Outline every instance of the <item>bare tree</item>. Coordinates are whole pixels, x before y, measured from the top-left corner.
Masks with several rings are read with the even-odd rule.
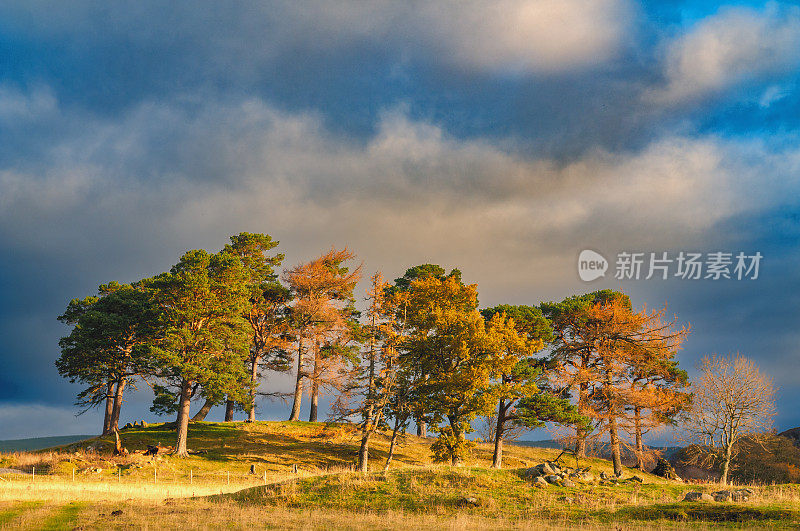
[[[688,442],[708,447],[716,458],[722,462],[720,483],[727,484],[735,444],[745,436],[752,437],[767,432],[771,427],[776,413],[774,396],[775,392],[771,378],[761,373],[755,363],[737,353],[733,356],[723,357],[715,355],[704,357],[699,367],[700,374],[693,386],[693,404],[685,417],[683,425]]]

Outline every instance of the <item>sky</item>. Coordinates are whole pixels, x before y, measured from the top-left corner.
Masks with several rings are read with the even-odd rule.
[[[662,308],[692,331],[677,359],[691,374],[703,355],[740,352],[756,361],[778,386],[778,430],[800,425],[799,290],[800,184],[800,8],[789,2],[636,2],[629,0],[523,0],[408,2],[286,1],[262,2],[55,2],[10,0],[0,4],[0,365],[0,439],[98,432],[102,417],[95,411],[76,417],[75,396],[80,389],[57,375],[58,340],[69,329],[55,320],[72,298],[88,296],[108,280],[130,282],[168,270],[187,249],[221,250],[230,235],[245,231],[271,234],[291,267],[334,246],[351,248],[363,262],[366,274],[381,270],[391,280],[419,262],[461,268],[465,282],[478,284],[481,305],[538,303],[605,288],[622,289],[637,307]],[[677,255],[681,252],[762,254],[757,278],[708,279],[614,278],[618,252]],[[609,269],[604,276],[588,283],[578,278],[578,254],[588,248],[607,258]],[[127,398],[121,421],[158,420],[147,410],[153,394],[142,385]],[[282,419],[289,415],[286,403],[259,403],[259,418]],[[291,376],[269,375],[263,389],[289,389]]]

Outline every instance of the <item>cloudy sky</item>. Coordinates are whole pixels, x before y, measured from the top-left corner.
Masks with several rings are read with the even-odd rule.
[[[59,378],[53,363],[66,328],[55,320],[72,297],[84,297],[109,280],[131,281],[167,270],[186,249],[221,249],[229,235],[244,231],[271,233],[291,266],[335,245],[354,249],[369,272],[380,270],[393,279],[413,264],[431,262],[462,269],[466,281],[478,283],[482,304],[537,303],[605,287],[628,291],[636,306],[663,306],[693,329],[679,360],[690,370],[704,354],[740,352],[757,360],[780,388],[778,429],[800,426],[799,290],[800,184],[800,9],[790,3],[596,0],[523,0],[408,2],[291,2],[43,2],[29,0],[0,3],[0,363],[0,438],[96,432],[99,414],[73,415],[76,387]],[[763,256],[757,280],[615,280],[614,261],[619,252],[760,252]],[[577,277],[577,253],[588,248],[601,252],[612,264],[605,277],[587,284]],[[122,420],[151,419],[149,390],[130,395]],[[261,418],[284,418],[289,409],[283,404],[263,404]],[[286,388],[287,380],[273,377],[267,385]]]

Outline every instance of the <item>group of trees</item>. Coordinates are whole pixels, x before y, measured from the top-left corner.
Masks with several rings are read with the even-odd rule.
[[[591,440],[607,434],[616,473],[622,473],[621,447],[627,443],[637,455],[637,467],[645,467],[644,435],[653,428],[672,423],[693,404],[687,376],[674,359],[689,331],[665,319],[665,309],[635,311],[627,295],[607,289],[553,303],[479,308],[477,286],[463,283],[459,269],[447,272],[438,265],[426,264],[409,268],[403,276],[389,283],[378,273],[371,277],[363,314],[356,309],[355,288],[363,272],[350,251],[333,249],[312,260],[276,274],[285,256],[273,252],[278,243],[268,235],[241,233],[216,254],[197,249],[184,254],[170,271],[132,284],[101,285],[97,295],[71,301],[60,319],[73,328],[60,342],[62,353],[56,364],[61,375],[84,385],[77,402],[86,408],[105,404],[104,434],[117,430],[125,390],[144,383],[154,390],[153,412],[176,414],[176,454],[186,455],[189,420],[202,420],[213,406],[225,404],[227,421],[238,408],[253,422],[258,396],[293,398],[289,420],[299,420],[304,395],[311,395],[309,420],[317,422],[320,394],[335,395],[330,417],[359,422],[361,437],[359,469],[367,471],[371,436],[380,428],[392,431],[388,467],[399,435],[414,423],[419,434],[438,433],[432,448],[435,460],[458,465],[466,458],[472,444],[467,436],[477,417],[493,417],[494,467],[502,467],[503,442],[508,433],[552,423],[569,428],[577,457],[584,456]],[[263,377],[269,372],[295,372],[294,393],[263,392]],[[191,402],[202,402],[199,411],[190,418]]]
[[[61,375],[86,386],[78,395],[78,403],[88,409],[105,402],[104,435],[117,430],[125,389],[144,383],[152,388],[155,396],[151,410],[160,414],[176,414],[176,455],[186,455],[189,420],[202,420],[214,405],[226,404],[226,420],[231,420],[236,409],[247,411],[250,421],[255,419],[255,402],[258,395],[278,396],[282,393],[260,393],[261,377],[268,371],[288,372],[297,359],[297,388],[292,418],[296,420],[304,385],[310,380],[312,392],[311,421],[316,420],[316,405],[320,390],[336,379],[337,368],[355,355],[354,341],[358,338],[352,291],[360,276],[360,268],[349,271],[345,263],[354,259],[350,252],[331,250],[316,259],[287,271],[282,284],[275,271],[285,257],[270,252],[278,243],[266,234],[241,233],[230,238],[230,243],[217,253],[197,250],[186,252],[168,272],[130,284],[111,283],[100,287],[97,295],[71,301],[59,320],[72,326],[71,333],[60,340],[61,355],[55,363]],[[201,399],[203,403],[196,415],[190,417],[191,403]]]

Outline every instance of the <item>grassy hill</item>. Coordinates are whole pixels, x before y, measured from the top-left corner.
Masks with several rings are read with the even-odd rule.
[[[0,465],[36,471],[37,476],[4,477],[0,490],[0,526],[38,528],[44,520],[58,522],[57,528],[189,527],[350,528],[534,528],[577,526],[644,528],[655,522],[661,527],[700,521],[704,526],[717,524],[798,526],[800,491],[794,486],[759,487],[756,501],[743,504],[678,502],[686,490],[718,491],[717,485],[684,485],[628,469],[623,476],[639,475],[643,481],[604,486],[596,482],[567,487],[536,487],[523,473],[525,468],[556,458],[560,450],[508,445],[503,470],[490,470],[491,446],[478,444],[472,461],[457,469],[430,463],[430,440],[410,435],[403,437],[388,475],[380,473],[388,448],[387,433],[376,436],[371,454],[371,473],[364,475],[352,471],[360,436],[353,425],[297,422],[191,423],[188,446],[196,453],[187,459],[137,454],[112,458],[113,438],[97,438],[42,451],[0,455]],[[134,453],[150,444],[171,444],[175,434],[167,423],[123,430],[123,444]],[[579,466],[589,466],[595,475],[612,472],[609,461],[586,458]]]

